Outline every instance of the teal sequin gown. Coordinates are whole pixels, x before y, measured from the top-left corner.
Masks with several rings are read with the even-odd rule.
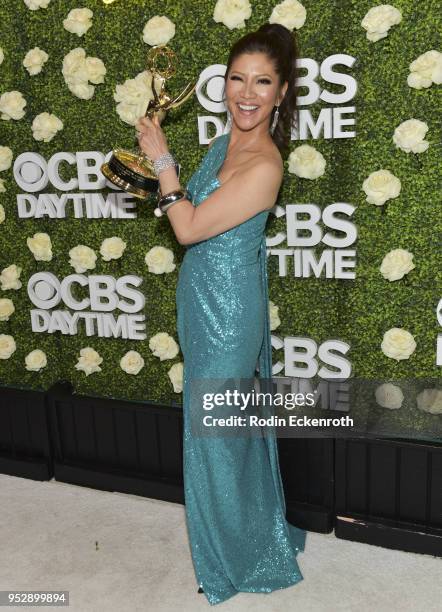
[[[176,297],[178,336],[184,359],[183,392],[183,415],[184,423],[183,456],[186,522],[195,574],[210,604],[217,604],[240,592],[269,592],[296,584],[303,579],[296,558],[297,553],[304,550],[306,531],[289,524],[285,517],[285,501],[277,453],[277,441],[273,430],[261,437],[213,437],[191,436],[190,411],[203,411],[202,406],[190,406],[190,382],[193,377],[219,379],[238,377],[253,379],[258,361],[259,378],[271,378],[271,355],[266,258],[265,227],[269,211],[263,211],[234,228],[209,239],[188,245],[180,269]],[[216,138],[187,185],[194,206],[199,206],[220,184],[217,174],[223,164],[231,132]]]

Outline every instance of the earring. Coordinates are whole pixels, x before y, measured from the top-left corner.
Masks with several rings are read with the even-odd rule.
[[[227,118],[225,130],[226,132],[230,130],[232,122],[232,117],[229,109],[227,107]]]
[[[279,106],[277,106],[275,111],[274,114],[272,124],[270,128],[270,133],[273,135],[275,129],[278,122],[279,116]]]

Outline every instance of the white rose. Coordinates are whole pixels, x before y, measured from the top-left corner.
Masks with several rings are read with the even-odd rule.
[[[71,93],[80,99],[84,100],[88,100],[92,98],[94,94],[95,90],[94,86],[88,83],[86,71],[81,75],[77,75],[65,81]]]
[[[395,385],[391,383],[384,383],[377,387],[375,391],[375,395],[376,401],[381,407],[392,409],[399,409],[402,405],[404,398],[403,392],[400,387]]]
[[[80,357],[75,367],[76,369],[84,371],[87,376],[94,372],[98,372],[102,370],[98,365],[102,363],[103,359],[93,348],[89,347],[85,347],[80,350]]]
[[[47,358],[45,353],[39,349],[35,349],[28,354],[25,358],[26,369],[30,371],[38,371],[43,368],[47,366]]]
[[[88,79],[91,83],[95,84],[99,84],[104,83],[104,77],[107,71],[105,66],[103,62],[100,58],[88,56],[85,60],[85,65],[87,73]]]
[[[0,179],[0,193],[2,193],[6,192],[5,181],[4,179]]]
[[[78,47],[73,49],[68,53],[64,56],[63,60],[62,69],[62,73],[65,79],[71,78],[75,78],[79,74],[83,75],[83,79],[87,79],[86,56],[86,51],[82,47]]]
[[[2,204],[0,204],[0,224],[4,222],[5,218],[5,212],[4,208]]]
[[[0,171],[3,171],[8,169],[11,167],[13,155],[12,151],[9,147],[0,145]]]
[[[94,87],[86,82],[76,82],[68,85],[69,90],[77,97],[84,100],[88,100],[92,98],[95,90]]]
[[[50,2],[50,0],[24,0],[25,3],[29,9],[34,11],[39,9],[42,8],[47,8]]]
[[[3,63],[4,59],[4,52],[2,48],[0,46],[0,66]]]
[[[58,131],[62,130],[64,126],[63,122],[55,115],[47,112],[42,112],[34,118],[32,125],[33,138],[38,141],[50,142],[54,137]]]
[[[279,326],[281,322],[279,316],[279,307],[274,304],[273,301],[269,300],[269,304],[270,326],[270,330],[274,330],[275,329]]]
[[[364,181],[362,187],[367,196],[366,201],[377,206],[383,205],[387,200],[398,197],[401,190],[401,183],[399,179],[388,170],[384,169],[379,170],[371,173]]]
[[[35,260],[42,261],[52,261],[52,245],[50,237],[47,233],[37,232],[32,238],[30,237],[27,238],[27,245],[30,250],[34,256]]]
[[[15,90],[13,91],[6,92],[0,96],[0,107],[1,119],[6,120],[14,119],[15,120],[19,120],[23,118],[25,114],[24,108],[27,104],[27,103],[20,91]]]
[[[133,79],[128,79],[122,84],[117,84],[113,98],[117,103],[116,110],[121,120],[130,125],[134,126],[140,117],[144,115],[149,102],[153,99],[152,84],[152,76],[151,72],[146,70],[140,73]]]
[[[97,256],[94,251],[94,250],[87,246],[83,245],[77,245],[76,247],[72,248],[69,252],[70,259],[69,263],[74,268],[77,273],[82,273],[89,269],[94,269]]]
[[[102,256],[105,261],[109,261],[112,259],[117,259],[121,257],[127,245],[120,237],[113,236],[109,238],[104,239],[102,243],[100,248],[100,252]]]
[[[172,251],[162,246],[154,246],[145,254],[145,263],[147,264],[149,272],[157,274],[167,273],[171,272],[176,268],[176,264],[173,263],[174,255]]]
[[[168,17],[155,15],[145,25],[143,31],[143,41],[152,46],[166,44],[172,39],[175,34],[175,25]]]
[[[288,159],[289,163],[288,167],[288,171],[302,178],[315,179],[323,175],[325,171],[326,162],[322,154],[313,147],[307,144],[303,144],[295,148],[290,154]]]
[[[28,51],[23,61],[23,65],[28,71],[31,76],[35,75],[41,72],[44,63],[48,60],[49,56],[44,50],[41,50],[38,46]]]
[[[417,405],[418,409],[433,414],[442,414],[442,389],[431,388],[433,389],[424,389],[416,398]]]
[[[373,42],[377,41],[387,36],[388,31],[392,26],[400,23],[402,19],[402,13],[392,5],[386,4],[373,7],[368,11],[361,22],[361,26],[367,31],[366,38]]]
[[[84,35],[92,25],[93,11],[88,8],[75,8],[70,11],[66,19],[63,20],[63,25],[66,30],[72,33],[76,34],[80,37]]]
[[[424,140],[426,134],[429,128],[425,122],[415,119],[410,119],[401,123],[395,130],[393,137],[393,142],[405,152],[421,153],[427,150],[430,142]]]
[[[385,355],[398,361],[401,360],[408,359],[414,351],[416,347],[416,343],[411,333],[401,328],[392,328],[384,333],[383,340],[381,344],[381,348]]]
[[[398,248],[392,250],[388,253],[384,257],[380,267],[380,271],[383,277],[391,282],[402,278],[406,274],[416,267],[413,261],[413,254],[405,249]]]
[[[144,364],[144,360],[140,354],[136,351],[132,350],[126,353],[120,360],[120,366],[126,373],[136,375],[143,368]]]
[[[159,357],[161,361],[168,359],[172,359],[179,353],[179,348],[176,342],[172,336],[165,332],[160,332],[150,338],[149,343],[149,348],[153,351],[154,356]]]
[[[16,348],[16,344],[14,338],[10,335],[0,334],[0,359],[7,359],[15,352]]]
[[[275,6],[269,19],[269,23],[279,23],[291,31],[295,28],[299,29],[304,25],[306,18],[306,10],[302,4],[296,0],[282,0],[284,1]]]
[[[180,362],[173,365],[168,371],[168,375],[173,385],[174,391],[176,393],[182,392],[183,388],[183,364],[184,363]]]
[[[434,84],[442,84],[442,53],[436,50],[431,50],[422,54],[409,65],[410,73],[407,78],[407,82],[410,87],[418,89],[427,88]]]
[[[15,310],[15,308],[12,300],[8,298],[0,298],[0,321],[8,321],[10,317],[13,313]]]
[[[23,283],[18,279],[23,269],[15,264],[11,264],[11,265],[3,269],[0,275],[1,289],[4,290],[13,289],[17,290],[21,288]]]
[[[95,84],[103,83],[106,70],[103,62],[99,58],[93,57],[87,57],[85,50],[81,47],[74,48],[64,57],[63,61],[62,72],[66,83],[70,91],[76,96],[81,99],[87,100],[92,98],[95,90],[94,86],[88,83],[89,80]]]
[[[220,22],[230,29],[240,28],[244,28],[246,19],[250,18],[252,11],[249,0],[217,0],[214,10],[213,17],[214,21],[219,23]]]

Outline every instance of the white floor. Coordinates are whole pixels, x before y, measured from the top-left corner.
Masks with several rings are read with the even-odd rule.
[[[403,552],[338,539],[332,534],[325,535],[308,532],[305,552],[297,557],[305,580],[292,587],[268,594],[238,594],[222,604],[210,607],[204,594],[198,594],[188,545],[183,506],[125,494],[104,492],[57,482],[40,482],[0,474],[0,590],[70,590],[70,612],[198,612],[203,610],[244,611],[253,607],[253,612],[339,612],[343,611],[360,612],[442,612],[442,558]],[[26,606],[19,609],[36,611],[35,607]]]

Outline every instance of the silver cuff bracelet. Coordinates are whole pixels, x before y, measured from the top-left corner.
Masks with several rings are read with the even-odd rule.
[[[180,190],[173,191],[161,197],[158,202],[158,206],[154,211],[156,216],[161,216],[173,205],[184,199],[190,199],[190,193],[185,189],[178,189]]]

